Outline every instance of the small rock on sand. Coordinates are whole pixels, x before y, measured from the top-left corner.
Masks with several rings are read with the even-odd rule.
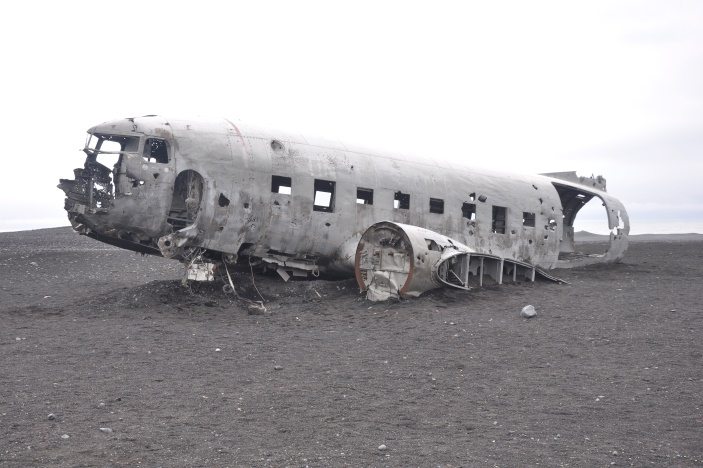
[[[524,307],[523,307],[520,313],[521,317],[526,318],[531,318],[535,316],[536,316],[536,311],[533,305],[528,305]]]

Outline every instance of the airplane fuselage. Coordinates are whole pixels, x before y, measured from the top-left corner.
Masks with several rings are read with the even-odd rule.
[[[264,131],[226,120],[188,121],[151,116],[104,123],[88,130],[94,141],[85,150],[88,155],[84,168],[76,170],[76,180],[62,180],[60,187],[67,193],[66,207],[72,224],[78,231],[121,247],[185,260],[197,248],[211,256],[224,254],[229,262],[245,256],[304,271],[352,274],[355,252],[362,233],[375,222],[388,221],[423,227],[457,240],[476,251],[550,268],[565,265],[558,257],[573,250],[573,221],[580,207],[595,196],[603,201],[612,231],[610,249],[599,261],[618,261],[626,250],[629,227],[626,211],[620,202],[604,192],[604,180],[563,175],[511,175],[471,169],[439,156],[432,160],[411,160],[398,156],[351,148],[340,143],[306,138],[300,135]],[[112,156],[114,166],[100,160]]]

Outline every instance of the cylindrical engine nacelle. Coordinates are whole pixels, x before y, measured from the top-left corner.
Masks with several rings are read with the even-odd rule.
[[[468,247],[447,237],[430,230],[410,225],[384,221],[375,224],[366,230],[358,244],[355,260],[355,273],[360,289],[367,292],[367,297],[372,300],[384,300],[395,297],[416,297],[426,291],[437,288],[443,285],[437,276],[437,269],[444,259],[460,252],[472,252]]]

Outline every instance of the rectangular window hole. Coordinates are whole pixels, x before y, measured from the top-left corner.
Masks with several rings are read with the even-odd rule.
[[[372,205],[373,203],[373,189],[357,188],[357,195],[356,200],[357,204]]]
[[[507,209],[505,207],[497,206],[492,206],[492,233],[505,234],[506,226],[506,213]]]
[[[314,200],[313,211],[334,212],[334,204],[335,182],[325,180],[315,179],[314,184]]]
[[[283,194],[290,195],[292,191],[292,179],[289,177],[273,175],[272,177],[271,192]]]
[[[410,195],[399,191],[396,191],[394,197],[394,208],[399,209],[410,209]]]
[[[535,222],[536,218],[535,213],[527,212],[523,212],[523,226],[530,227],[535,227]]]
[[[476,205],[473,203],[468,203],[464,202],[462,206],[462,216],[472,221],[475,221],[476,217]]]
[[[442,199],[434,198],[430,198],[430,213],[443,214],[444,212],[444,200]]]
[[[165,164],[168,163],[168,150],[166,140],[155,138],[148,138],[145,143],[143,155],[148,162]]]

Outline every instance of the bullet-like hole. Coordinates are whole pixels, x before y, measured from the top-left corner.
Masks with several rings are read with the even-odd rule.
[[[279,152],[283,150],[284,148],[283,144],[280,141],[276,140],[272,140],[270,144],[272,149],[277,152]]]

